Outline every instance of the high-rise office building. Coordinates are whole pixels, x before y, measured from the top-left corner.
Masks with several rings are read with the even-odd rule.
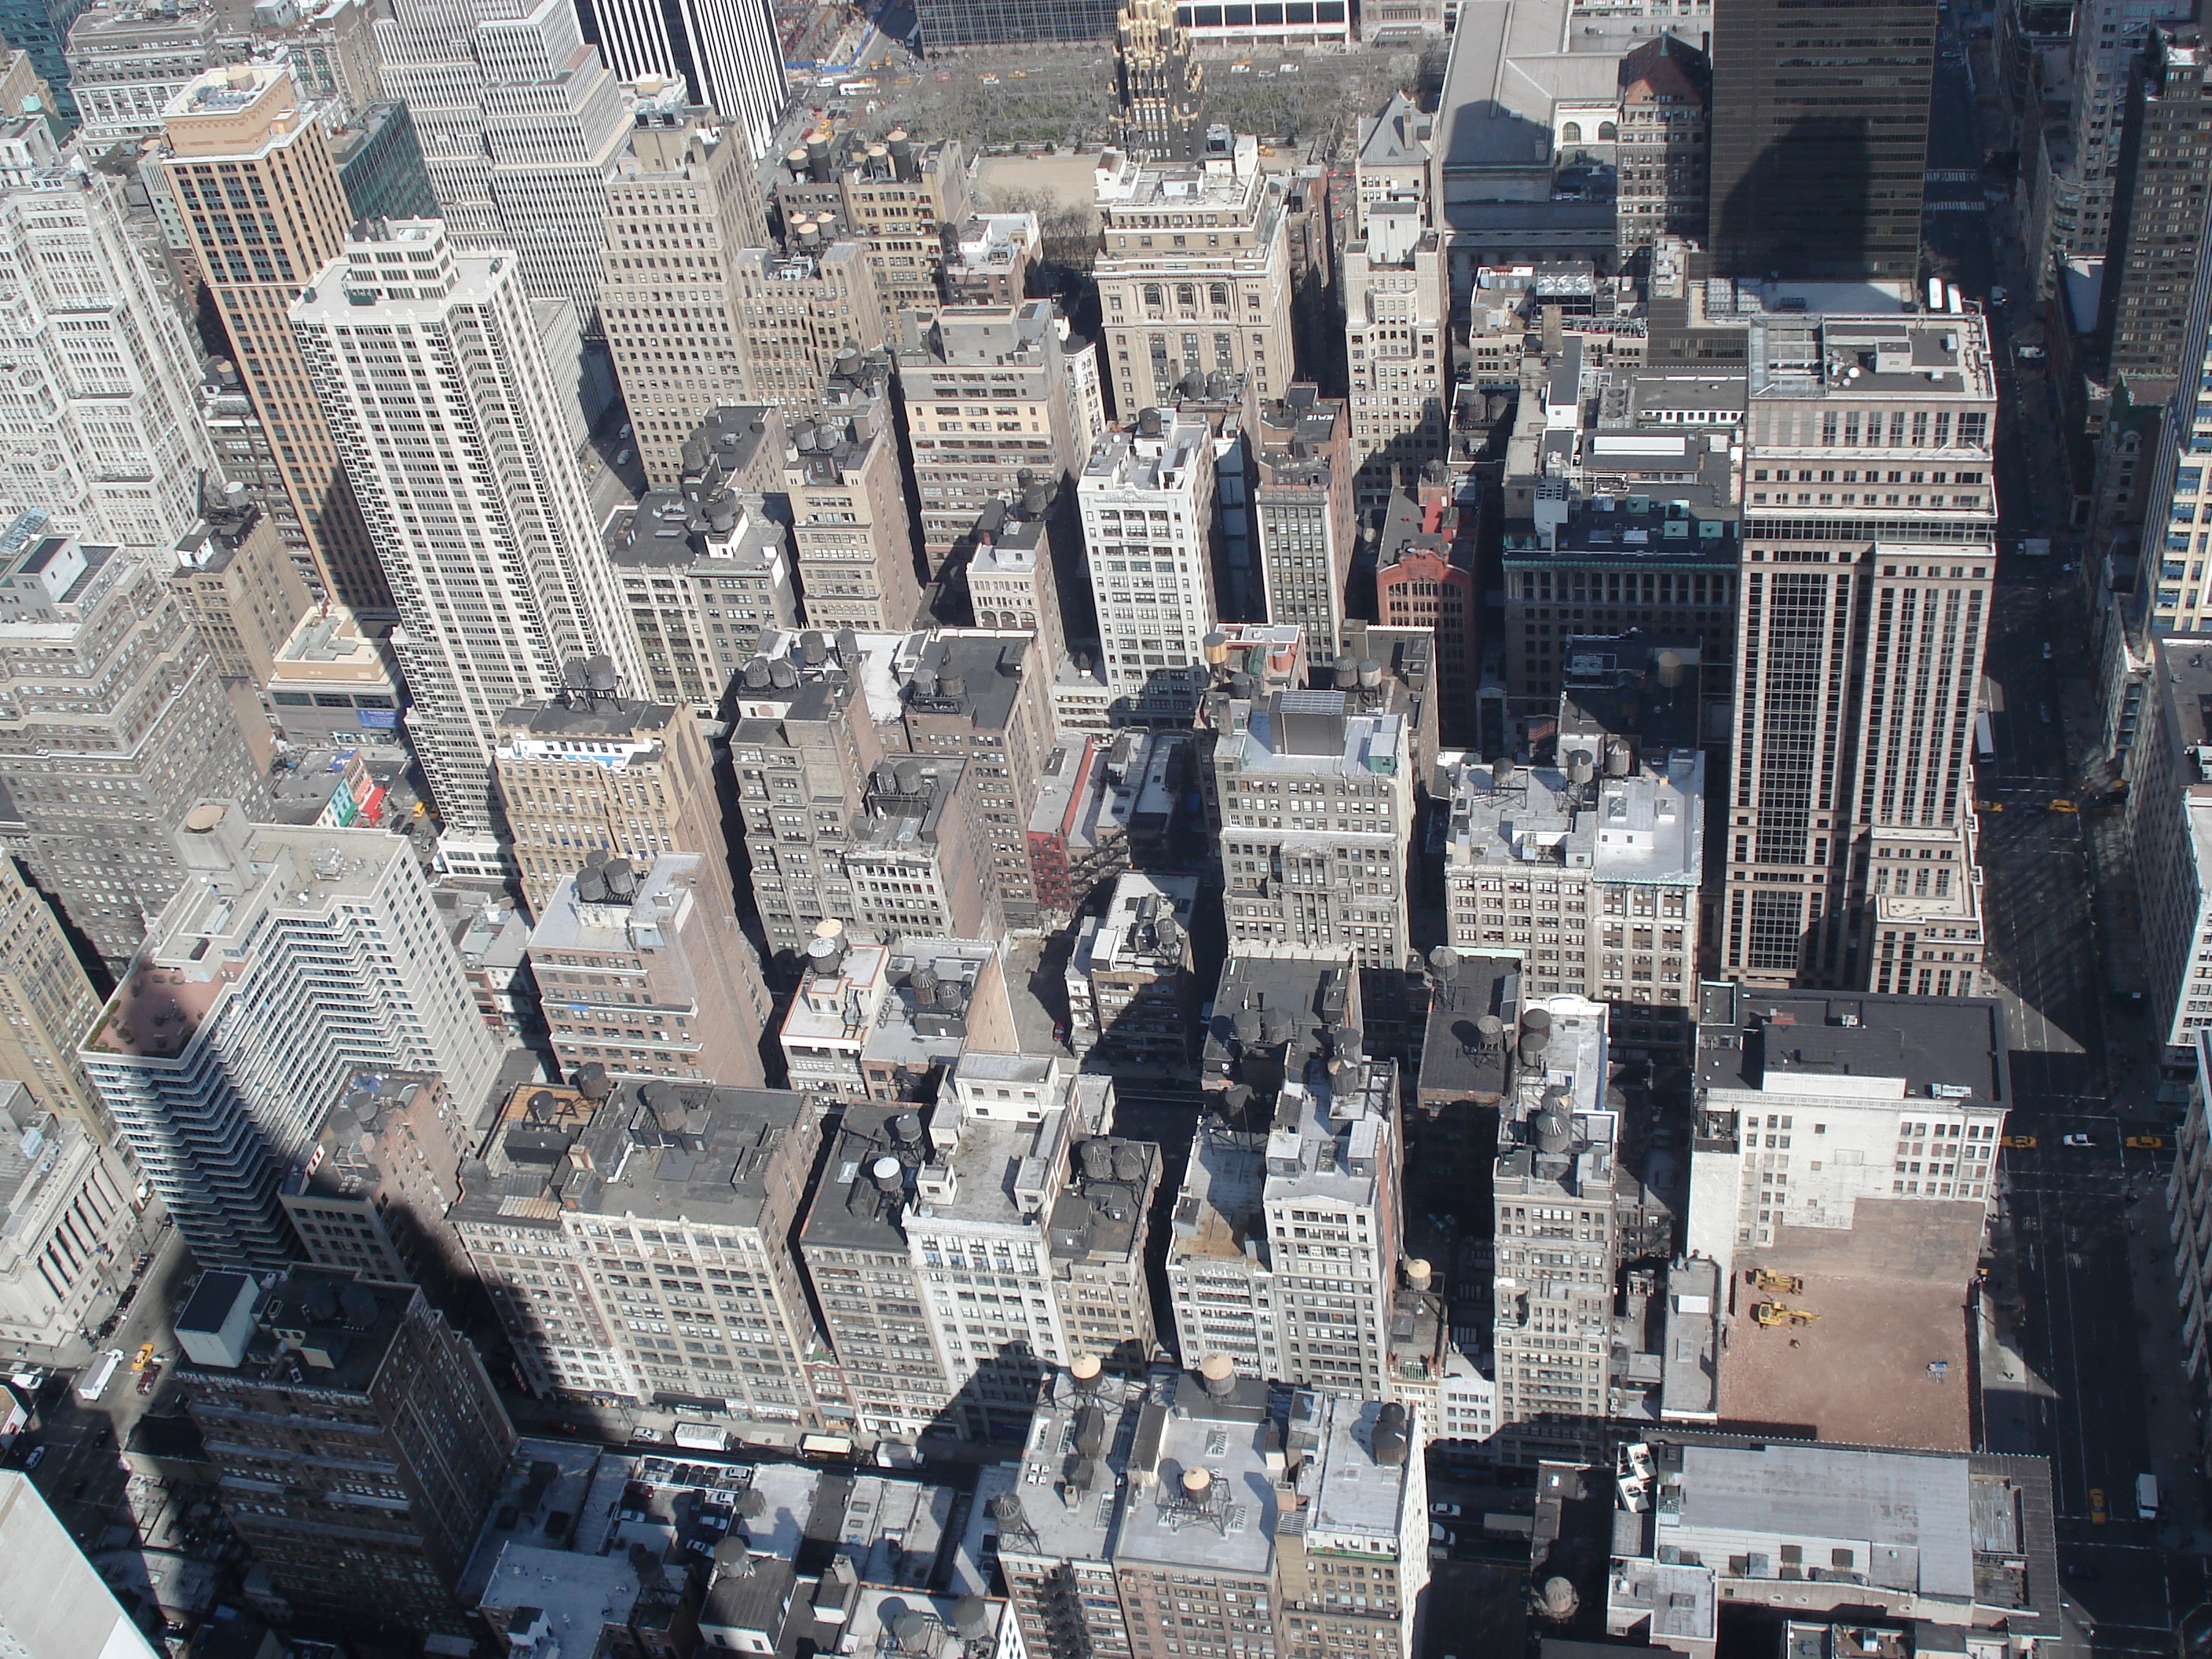
[[[1410,1659],[1419,1645],[1431,1555],[1425,1446],[1434,1428],[1401,1405],[1339,1395],[1301,1394],[1293,1399],[1285,1447],[1295,1483],[1300,1525],[1278,1528],[1278,1600],[1285,1659],[1328,1659],[1329,1656],[1364,1656],[1365,1659]]]
[[[1291,320],[1291,270],[1283,187],[1277,176],[1260,168],[1255,138],[1217,126],[1209,130],[1197,159],[1149,165],[1110,151],[1098,172],[1097,202],[1103,223],[1102,248],[1094,264],[1115,410],[1125,422],[1146,407],[1173,404],[1188,377],[1224,370],[1245,373],[1262,401],[1279,398],[1297,373]]]
[[[1108,434],[1086,463],[1078,484],[1078,503],[1102,646],[1103,675],[1117,707],[1133,720],[1181,722],[1194,712],[1207,677],[1201,647],[1217,617],[1212,563],[1217,499],[1213,434],[1204,420],[1148,409],[1131,429]]]
[[[454,1592],[514,1449],[515,1432],[473,1347],[428,1305],[420,1289],[366,1283],[349,1275],[298,1267],[264,1290],[243,1273],[209,1272],[176,1320],[181,1393],[229,1494],[225,1513],[279,1595],[296,1614],[339,1620],[392,1633],[454,1635],[467,1628]]]
[[[1252,454],[1249,517],[1256,531],[1258,559],[1268,623],[1300,628],[1307,659],[1317,668],[1332,665],[1339,655],[1349,599],[1350,569],[1358,536],[1352,435],[1357,426],[1345,399],[1320,399],[1310,382],[1291,386],[1283,403],[1263,404],[1250,434]]]
[[[933,52],[962,46],[1027,41],[1100,41],[1113,31],[1116,0],[1069,0],[1068,3],[1042,7],[1011,0],[921,0],[916,9],[916,29],[924,49]]]
[[[1097,1051],[1101,1065],[1147,1065],[1188,1077],[1192,1063],[1187,1011],[1195,1000],[1189,927],[1197,893],[1197,878],[1130,871],[1117,878],[1103,915],[1082,919],[1064,972],[1069,1010],[1069,1045],[1079,1061]]]
[[[1125,0],[1115,17],[1117,94],[1122,113],[1123,143],[1139,155],[1172,157],[1188,153],[1192,145],[1203,99],[1203,70],[1177,17],[1174,0]]]
[[[70,85],[70,69],[65,51],[68,30],[86,3],[86,0],[8,0],[0,8],[0,34],[14,52],[21,53],[52,97],[53,109],[65,119],[74,118],[77,109]]]
[[[210,650],[220,677],[248,681],[258,690],[273,678],[283,647],[313,606],[313,597],[279,536],[273,515],[249,499],[243,485],[234,484],[221,496],[210,495],[200,518],[173,544],[169,583]]]
[[[63,532],[146,551],[164,548],[197,517],[198,487],[216,463],[208,436],[197,420],[198,359],[176,295],[161,284],[127,225],[125,185],[100,171],[63,167],[57,155],[50,167],[0,177],[0,259],[18,276],[0,340],[14,368],[0,449],[0,513],[43,511]],[[51,154],[42,128],[29,135],[40,152]]]
[[[648,490],[635,507],[617,509],[608,520],[606,538],[654,698],[688,704],[703,719],[718,717],[727,688],[767,635],[797,627],[800,615],[787,525],[770,514],[765,495],[781,495],[787,434],[781,411],[769,406],[723,406],[714,410],[683,446],[680,484]]]
[[[458,954],[438,921],[426,879],[405,841],[379,831],[252,825],[236,805],[203,800],[177,833],[185,884],[154,921],[144,945],[79,1048],[84,1065],[138,1162],[200,1261],[210,1266],[280,1268],[297,1250],[276,1193],[286,1170],[305,1161],[325,1114],[357,1071],[388,1066],[441,1075],[457,1102],[482,1102],[496,1073],[499,1044],[477,1016]]]
[[[1212,757],[1220,811],[1225,907],[1231,948],[1352,951],[1364,967],[1394,969],[1402,965],[1408,947],[1409,856],[1413,823],[1414,761],[1407,715],[1386,710],[1387,693],[1379,686],[1352,690],[1278,692],[1264,701],[1229,698]]]
[[[14,859],[0,857],[0,1077],[17,1080],[44,1108],[72,1115],[107,1138],[112,1128],[102,1121],[100,1102],[76,1054],[76,1044],[98,1013],[100,1003],[46,897],[26,884]]]
[[[820,392],[817,418],[796,423],[783,469],[783,490],[789,501],[794,560],[805,620],[815,629],[849,629],[874,633],[902,631],[920,620],[921,591],[891,397],[888,360],[881,354],[842,360]]]
[[[886,337],[896,337],[902,312],[935,307],[940,301],[939,277],[946,259],[945,234],[967,219],[969,208],[968,159],[957,138],[943,138],[917,145],[903,130],[894,129],[881,146],[847,140],[845,162],[837,177],[844,233],[863,242],[876,283]],[[817,226],[825,240],[830,227]]]
[[[896,728],[883,728],[885,741],[919,757],[963,760],[957,797],[988,903],[1011,926],[1034,926],[1039,908],[1024,831],[1037,800],[1042,768],[1054,733],[1048,690],[1051,675],[1032,636],[1020,633],[945,629],[927,637],[902,686],[902,715]]]
[[[1071,1078],[1054,1059],[971,1049],[956,1065],[927,1124],[927,1156],[917,1171],[903,1225],[909,1245],[924,1268],[924,1310],[954,1396],[948,1405],[967,1437],[999,1439],[1029,1418],[1046,1367],[1066,1364],[1073,1357],[1059,1300],[1052,1292],[1048,1222],[1067,1179],[1073,1143],[1097,1126],[1084,1124]]]
[[[1032,483],[1018,502],[986,504],[967,534],[964,574],[972,618],[979,629],[1025,631],[1036,635],[1041,671],[1052,680],[1069,660],[1050,528],[1054,504],[1044,486]]]
[[[446,1212],[460,1195],[459,1165],[473,1148],[474,1115],[457,1108],[441,1078],[380,1068],[358,1072],[347,1081],[318,1133],[307,1158],[281,1183],[280,1194],[309,1263],[387,1284],[420,1285],[437,1305],[456,1305],[474,1276]]]
[[[611,1079],[587,1071],[584,1092],[518,1088],[483,1144],[483,1160],[453,1217],[532,1387],[675,1404],[689,1417],[729,1418],[764,1429],[818,1425],[812,1375],[836,1394],[836,1372],[817,1332],[792,1243],[823,1133],[823,1117],[807,1097],[793,1092],[655,1080],[610,1089]]]
[[[525,704],[506,711],[499,721],[495,764],[501,807],[530,908],[539,915],[562,878],[581,871],[591,852],[629,859],[641,869],[665,851],[700,854],[707,901],[719,912],[731,909],[731,881],[708,744],[699,718],[689,708],[593,695],[574,687],[550,701]]]
[[[506,250],[520,265],[523,288],[532,299],[568,298],[587,333],[597,333],[605,261],[608,186],[632,122],[616,77],[580,31],[574,0],[503,0],[477,7],[443,0],[399,0],[392,14],[374,22],[385,96],[407,104],[420,137],[425,163],[451,237],[464,248]]]
[[[0,740],[0,783],[7,793],[6,841],[32,882],[52,900],[114,973],[120,973],[139,945],[149,919],[184,879],[171,835],[204,792],[221,787],[257,813],[269,802],[264,769],[255,763],[208,650],[152,557],[45,533],[40,515],[24,514],[0,535],[0,663],[13,684],[50,687],[33,704],[16,701]]]
[[[586,38],[597,46],[617,82],[631,84],[656,75],[682,80],[693,100],[733,124],[751,155],[765,154],[789,94],[773,9],[763,0],[743,0],[728,6],[712,6],[693,0],[671,5],[653,0],[581,0],[579,11]]]
[[[988,501],[1018,500],[1027,482],[1054,489],[1085,465],[1069,404],[1066,362],[1050,301],[1039,300],[994,306],[952,307],[902,313],[894,356],[920,495],[924,558],[933,574]]]
[[[1439,492],[1425,492],[1422,501],[1399,491],[1389,501],[1376,547],[1376,611],[1382,626],[1394,629],[1427,629],[1433,634],[1440,722],[1437,740],[1447,747],[1464,743],[1474,731],[1479,619],[1471,528],[1468,524],[1476,510],[1444,501]]]
[[[562,878],[542,908],[528,947],[554,1047],[565,1073],[594,1063],[611,1074],[757,1088],[764,1079],[759,1047],[769,1017],[769,1001],[753,948],[742,934],[729,903],[726,869],[696,854],[665,852],[639,864],[612,857]]]
[[[1444,454],[1449,369],[1448,274],[1438,232],[1430,228],[1425,202],[1389,199],[1363,204],[1363,231],[1345,249],[1340,275],[1349,375],[1352,465],[1357,468],[1358,505],[1364,510],[1381,507],[1398,483],[1413,484],[1425,467]]]
[[[211,70],[186,88],[163,117],[169,149],[160,161],[201,274],[219,312],[236,367],[275,447],[295,514],[314,553],[325,594],[357,611],[387,611],[392,602],[385,574],[287,314],[295,297],[340,252],[351,215],[322,123],[298,99],[289,68],[278,63]]]
[[[732,252],[766,246],[768,236],[750,147],[702,110],[664,111],[640,109],[608,183],[607,271],[600,301],[607,341],[647,477],[654,486],[672,487],[684,477],[684,447],[704,420],[719,407],[742,403],[745,380]],[[672,335],[680,339],[681,350],[670,352]]]
[[[1722,854],[1727,860],[1719,957],[1724,976],[1765,984],[1867,985],[1882,952],[1932,921],[1979,929],[1972,806],[1972,729],[1994,586],[1996,506],[1991,467],[1996,380],[1979,315],[1905,313],[1882,317],[1778,316],[1753,322],[1735,751]],[[1953,994],[1977,994],[1978,975],[1962,975]],[[1838,695],[1808,699],[1806,684],[1836,686]]]
[[[329,106],[340,125],[350,125],[381,98],[373,24],[380,11],[372,0],[319,0],[319,3],[257,15],[253,32],[256,43],[265,50],[281,47],[303,99]]]
[[[2054,125],[2034,150],[2035,171],[2030,198],[2033,216],[2027,246],[2031,278],[2040,291],[2069,256],[2087,259],[2105,258],[2111,243],[2117,195],[2124,178],[2121,163],[2133,75],[2154,31],[2161,26],[2186,25],[2196,14],[2192,0],[2085,0],[2077,15],[2069,11],[2063,21],[2071,82],[2063,89],[2064,125]]]
[[[458,252],[439,221],[401,221],[370,228],[321,270],[291,310],[301,349],[386,570],[402,624],[392,641],[414,699],[405,719],[447,831],[482,837],[497,825],[493,771],[500,717],[510,708],[561,692],[577,659],[599,659],[597,690],[636,690],[644,684],[641,661],[568,434],[559,381],[543,349],[517,267],[503,254]],[[391,422],[421,422],[421,442],[391,443],[382,434]]]
[[[160,1651],[144,1635],[35,1487],[30,1474],[19,1469],[0,1470],[0,1551],[11,1565],[6,1584],[0,1588],[0,1643],[22,1659],[154,1659]],[[12,37],[15,25],[11,18],[3,24]]]
[[[1495,1245],[1493,1332],[1498,1430],[1517,1455],[1581,1458],[1602,1443],[1614,1377],[1611,1333],[1615,1276],[1623,1255],[1618,1204],[1634,1178],[1620,1164],[1620,1115],[1607,1103],[1607,1022],[1602,1005],[1572,994],[1522,1000],[1515,1042],[1519,1061],[1500,1109],[1492,1191]],[[1553,1245],[1563,1227],[1589,1259],[1589,1271],[1554,1272]]]
[[[2161,404],[2181,380],[2207,216],[2204,192],[2197,188],[2212,143],[2204,117],[2212,111],[2212,84],[2207,84],[2207,51],[2198,28],[2155,27],[2130,82],[2098,323],[2102,371],[2109,381],[2128,380],[2130,397],[2139,403]]]
[[[1574,994],[1616,1005],[1616,1020],[1634,1020],[1638,1048],[1660,1042],[1678,1054],[1686,1046],[1697,999],[1705,800],[1704,757],[1696,746],[1698,702],[1693,690],[1632,675],[1619,693],[1569,692],[1564,699],[1553,763],[1523,767],[1461,763],[1452,769],[1443,872],[1448,944],[1463,954],[1517,957],[1529,996]],[[1656,706],[1672,697],[1680,711],[1674,744],[1645,742],[1643,727],[1620,716],[1624,704],[1640,714],[1646,696]]]
[[[1866,4],[1830,0],[1806,6],[1784,0],[1718,0],[1713,17],[1712,130],[1708,249],[1720,274],[1821,280],[1917,280],[1938,10],[1932,0],[1885,0]]]

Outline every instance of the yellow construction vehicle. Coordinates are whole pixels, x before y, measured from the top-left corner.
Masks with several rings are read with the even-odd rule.
[[[1747,1281],[1757,1289],[1784,1294],[1801,1294],[1806,1286],[1802,1276],[1782,1273],[1761,1267],[1750,1267],[1746,1270]]]
[[[1821,1316],[1818,1313],[1791,1308],[1778,1302],[1765,1302],[1755,1305],[1752,1311],[1755,1322],[1761,1327],[1769,1328],[1784,1326],[1798,1327],[1807,1326]]]

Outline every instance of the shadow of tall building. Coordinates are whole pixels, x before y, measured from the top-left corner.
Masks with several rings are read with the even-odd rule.
[[[1871,278],[1910,281],[1917,276],[1937,11],[1932,0],[1875,0],[1875,3],[1785,3],[1784,0],[1719,0],[1714,26],[1710,246],[1717,275],[1839,281]]]

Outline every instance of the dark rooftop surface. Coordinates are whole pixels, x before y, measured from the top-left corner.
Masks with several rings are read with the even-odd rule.
[[[799,1234],[802,1244],[892,1252],[903,1257],[907,1248],[899,1218],[913,1188],[914,1171],[923,1158],[922,1127],[926,1113],[906,1103],[854,1102],[844,1108],[839,1133]],[[898,1168],[877,1179],[876,1167],[884,1158],[895,1160]],[[901,1118],[912,1119],[908,1135],[894,1134],[893,1124]]]
[[[1798,991],[1752,993],[1739,988],[1707,987],[1698,1036],[1697,1083],[1705,1087],[1760,1089],[1769,1073],[1795,1075],[1804,1090],[1820,1077],[1904,1077],[1907,1096],[1929,1096],[1932,1086],[1967,1090],[1969,1098],[1989,1104],[2009,1106],[2009,1080],[2001,1007],[1995,1000]]]
[[[611,697],[580,696],[516,706],[504,712],[499,720],[501,727],[526,729],[532,736],[548,738],[604,737],[610,738],[664,731],[676,711],[672,706]]]
[[[414,1288],[364,1281],[348,1273],[297,1267],[263,1292],[252,1315],[257,1329],[248,1342],[244,1363],[234,1370],[183,1362],[194,1375],[209,1378],[237,1376],[276,1384],[362,1394],[371,1385],[416,1294]],[[210,1273],[202,1280],[202,1293],[214,1279],[231,1279],[229,1296],[234,1296],[238,1275]],[[201,1295],[197,1292],[178,1323],[190,1323]],[[196,1328],[219,1328],[220,1314],[212,1328],[203,1313]]]
[[[964,717],[975,732],[999,732],[1008,726],[1023,676],[1031,661],[1032,634],[946,632],[926,646],[903,693],[908,714],[922,717]]]
[[[1507,1047],[1516,1025],[1521,988],[1519,959],[1461,953],[1456,978],[1449,992],[1433,998],[1428,1015],[1418,1087],[1421,1098],[1502,1097],[1505,1088]],[[1477,1024],[1486,1016],[1494,1016],[1502,1022],[1501,1032],[1492,1039]]]

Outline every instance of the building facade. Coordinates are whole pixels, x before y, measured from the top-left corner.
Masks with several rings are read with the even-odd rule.
[[[322,123],[301,102],[289,70],[281,64],[213,70],[188,85],[163,117],[168,151],[160,163],[202,278],[213,298],[246,390],[273,441],[295,514],[316,558],[323,593],[356,610],[386,613],[392,601],[378,553],[353,495],[351,481],[287,314],[295,298],[340,252],[352,216]]]
[[[494,773],[499,719],[509,708],[562,691],[576,659],[603,659],[610,690],[641,688],[643,667],[568,433],[555,366],[547,361],[517,269],[499,254],[459,252],[439,221],[403,221],[370,227],[325,266],[291,311],[302,352],[390,582],[402,623],[392,641],[414,700],[406,719],[447,831],[483,836],[496,826]],[[392,445],[379,435],[388,421],[419,428],[419,441]]]
[[[252,826],[236,804],[202,801],[176,835],[185,885],[156,917],[144,944],[78,1051],[137,1163],[200,1261],[210,1266],[279,1269],[296,1254],[296,1240],[277,1196],[284,1174],[307,1162],[326,1112],[354,1074],[387,1066],[435,1073],[471,1111],[487,1094],[498,1064],[499,1045],[477,1016],[458,954],[438,922],[426,880],[404,841],[379,831]]]
[[[1206,422],[1149,410],[1131,430],[1110,433],[1092,453],[1078,483],[1078,502],[1101,642],[1101,665],[1115,707],[1127,720],[1182,722],[1194,712],[1206,678],[1200,648],[1217,617],[1211,558],[1217,507],[1212,435]]]
[[[22,871],[12,858],[0,860],[0,1077],[21,1084],[37,1105],[75,1117],[106,1139],[112,1128],[102,1121],[100,1101],[76,1054],[76,1042],[98,1014],[100,1000],[76,957],[50,900],[24,882]]]
[[[1778,0],[1720,0],[1714,9],[1713,109],[1708,248],[1722,274],[1761,276],[1775,271],[1801,279],[1917,281],[1929,117],[1936,53],[1936,12],[1924,3],[1789,5]],[[1819,76],[1793,75],[1790,67],[1809,60],[1823,66]]]
[[[115,1311],[131,1279],[132,1258],[151,1239],[155,1223],[115,1147],[85,1122],[42,1104],[21,1083],[0,1081],[0,1202],[6,1209],[7,1226],[0,1234],[0,1339],[19,1354],[30,1351],[48,1363],[78,1364],[89,1360],[94,1332]]]
[[[1174,404],[1187,378],[1224,370],[1246,374],[1262,401],[1280,398],[1295,374],[1286,222],[1280,183],[1259,167],[1255,139],[1217,127],[1208,130],[1199,161],[1145,165],[1116,151],[1103,157],[1097,189],[1104,240],[1093,268],[1101,301],[1114,406],[1125,422],[1144,408]]]
[[[207,649],[152,557],[46,533],[40,515],[23,515],[0,534],[0,660],[15,684],[55,684],[52,669],[64,664],[73,672],[32,707],[20,701],[0,744],[0,779],[9,795],[6,838],[24,873],[119,975],[143,939],[149,915],[185,878],[171,835],[204,791],[222,787],[258,815],[269,803],[267,780],[251,751]]]

